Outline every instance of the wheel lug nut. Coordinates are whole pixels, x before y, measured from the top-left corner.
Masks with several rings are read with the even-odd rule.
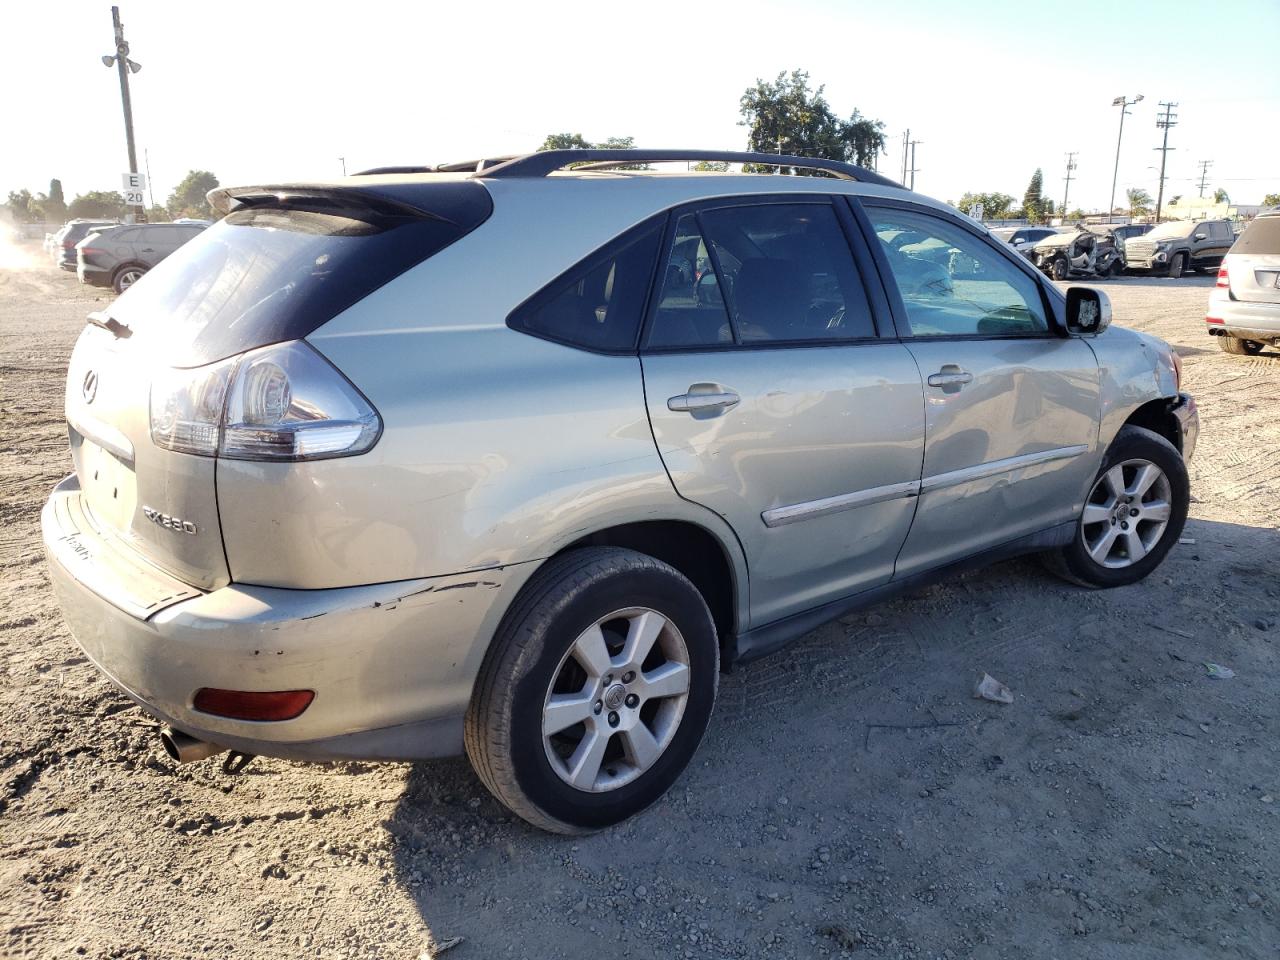
[[[619,715],[616,711],[611,711],[608,716],[608,722],[611,727],[615,727],[619,725],[620,719]]]
[[[1133,509],[1129,512],[1131,517],[1136,517],[1139,515],[1139,511],[1137,509]]]
[[[1114,516],[1112,516],[1110,521],[1113,526],[1117,524],[1117,518]]]
[[[635,678],[635,672],[629,671],[622,676],[622,683],[628,683],[632,682]]]
[[[612,684],[614,678],[612,674],[606,674],[603,678],[603,685],[607,687]]]
[[[602,712],[603,706],[602,700],[596,700],[593,706],[593,714],[598,715]]]
[[[1126,530],[1129,528],[1129,524],[1126,522],[1122,522],[1121,525],[1122,530]]]
[[[625,700],[626,707],[635,708],[639,702],[639,696],[633,693],[627,696]]]

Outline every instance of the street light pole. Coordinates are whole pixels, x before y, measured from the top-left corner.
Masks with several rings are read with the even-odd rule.
[[[1112,223],[1113,217],[1115,191],[1118,178],[1118,168],[1123,130],[1124,117],[1128,112],[1128,107],[1143,100],[1143,95],[1139,94],[1131,101],[1124,95],[1117,97],[1113,100],[1113,106],[1121,106],[1121,111],[1114,172],[1110,203],[1108,209],[1108,223]]]
[[[128,173],[133,174],[138,173],[129,82],[129,74],[139,72],[141,65],[129,59],[130,47],[123,34],[123,29],[118,6],[112,6],[112,14],[116,55],[105,55],[101,58],[105,66],[110,67],[114,62],[118,71],[124,118],[128,158]],[[143,212],[136,217],[139,221],[146,222],[144,207]]]

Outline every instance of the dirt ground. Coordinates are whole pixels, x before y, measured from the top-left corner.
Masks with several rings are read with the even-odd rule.
[[[1280,353],[1228,357],[1204,333],[1202,320],[1212,278],[1128,279],[1107,283],[1119,321],[1174,342],[1202,411],[1203,434],[1191,470],[1195,502],[1182,544],[1152,579],[1133,587],[1095,594],[1063,584],[1031,561],[1011,562],[823,627],[781,653],[725,676],[711,729],[693,764],[668,797],[631,823],[586,839],[555,838],[527,827],[490,799],[463,759],[412,765],[304,765],[258,758],[241,775],[225,775],[216,760],[178,768],[160,752],[153,722],[99,678],[67,633],[51,595],[38,540],[38,514],[51,486],[69,470],[61,399],[66,358],[90,308],[107,298],[42,265],[0,271],[0,947],[3,957],[145,958],[427,957],[458,936],[453,958],[748,957],[1068,958],[1277,957],[1280,943]],[[1010,685],[1017,700],[1005,707],[970,697],[983,670]],[[1234,679],[1211,679],[1206,660],[1231,667]]]

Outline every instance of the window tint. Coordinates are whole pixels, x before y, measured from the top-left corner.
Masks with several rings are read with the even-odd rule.
[[[109,239],[113,242],[134,242],[138,240],[142,232],[141,228],[118,228],[105,231],[102,235],[105,239]]]
[[[660,219],[632,230],[565,273],[511,315],[508,322],[513,328],[580,347],[608,352],[634,352],[662,224]]]
[[[741,342],[794,341],[875,337],[875,330],[865,292],[834,210],[826,204],[764,204],[708,210],[700,215],[705,235],[712,246],[737,337]]]
[[[650,347],[689,347],[732,342],[733,338],[719,280],[696,218],[693,214],[683,214],[677,222],[672,243],[665,260],[661,291],[646,345]]]
[[[991,247],[962,228],[939,217],[907,210],[867,207],[874,231],[882,244],[907,311],[912,336],[982,335],[1028,335],[1048,332],[1049,327],[1036,281]]]
[[[1264,255],[1280,254],[1280,216],[1263,216],[1257,218],[1248,225],[1232,247],[1231,252],[1235,254]]]

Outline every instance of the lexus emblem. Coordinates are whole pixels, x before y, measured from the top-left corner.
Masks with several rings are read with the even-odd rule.
[[[98,376],[95,370],[91,370],[86,373],[82,383],[82,395],[87,405],[91,404],[95,399],[98,386]]]

